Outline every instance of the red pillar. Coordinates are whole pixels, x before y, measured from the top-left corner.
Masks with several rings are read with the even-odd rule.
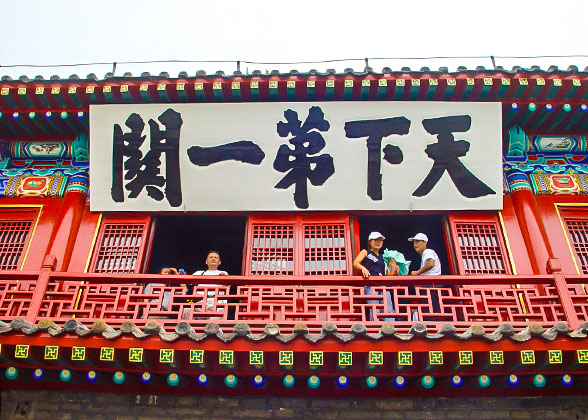
[[[56,223],[51,236],[48,247],[47,255],[54,255],[57,259],[56,271],[66,271],[71,257],[72,252],[80,225],[86,201],[86,193],[78,190],[72,190],[65,193],[59,212],[56,218]]]
[[[534,194],[530,189],[525,188],[521,188],[511,193],[514,208],[528,253],[534,274],[547,274],[547,263],[550,258],[553,258],[553,254]]]

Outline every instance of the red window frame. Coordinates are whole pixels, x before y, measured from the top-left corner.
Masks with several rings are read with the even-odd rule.
[[[144,268],[146,251],[150,242],[149,232],[150,222],[150,215],[136,216],[103,215],[99,232],[94,245],[89,271],[96,273],[121,273],[136,274],[142,272]]]
[[[244,269],[245,275],[347,275],[352,274],[352,251],[349,215],[251,215],[248,220]]]
[[[501,224],[496,214],[475,213],[477,214],[450,214],[448,219],[453,243],[456,263],[459,274],[473,275],[478,274],[512,274],[509,256],[505,243]]]
[[[38,210],[22,209],[16,210],[0,211],[0,270],[19,270],[21,267],[32,236],[33,231],[38,214]]]
[[[588,274],[588,211],[579,209],[562,209],[560,213],[573,254],[579,269],[582,274]]]

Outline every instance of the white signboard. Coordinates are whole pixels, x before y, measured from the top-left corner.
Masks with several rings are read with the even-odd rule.
[[[499,103],[408,102],[313,102],[305,103],[172,104],[126,105],[90,105],[90,195],[92,211],[247,211],[340,210],[407,210],[502,209],[501,107]]]

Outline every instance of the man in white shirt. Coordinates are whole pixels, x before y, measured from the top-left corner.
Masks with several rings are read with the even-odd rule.
[[[221,264],[220,254],[216,251],[209,251],[205,262],[208,270],[201,270],[197,271],[192,275],[229,275],[226,271],[219,270],[218,268]],[[207,290],[206,307],[206,312],[214,312],[215,289]],[[228,302],[225,300],[217,300],[218,307],[216,309],[217,312],[224,312],[224,305]],[[214,284],[199,284],[200,287],[212,287],[210,288],[222,287],[222,285]],[[188,293],[192,295],[193,287],[188,287]],[[204,294],[200,290],[197,294]]]
[[[419,270],[411,271],[411,275],[441,275],[441,264],[438,256],[434,250],[427,248],[428,238],[424,233],[419,233],[407,240],[412,241],[415,250],[421,257],[421,264]]]
[[[415,250],[421,257],[420,269],[410,272],[411,275],[441,275],[441,264],[438,256],[434,250],[427,248],[428,238],[424,233],[417,233],[415,236],[408,239],[409,241],[413,242],[413,246]],[[431,292],[432,303],[434,312],[440,312],[439,299],[437,293]],[[413,308],[412,313],[412,317],[413,321],[419,321],[419,314]],[[409,293],[414,293],[414,288],[411,292],[410,288]]]

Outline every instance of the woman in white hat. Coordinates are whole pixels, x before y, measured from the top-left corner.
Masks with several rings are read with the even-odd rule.
[[[381,251],[385,237],[378,232],[371,232],[368,238],[368,249],[362,249],[353,262],[353,267],[361,272],[364,278],[368,278],[372,275],[397,275],[399,271],[399,267],[394,260],[391,260],[387,268],[386,264],[381,254]]]
[[[353,262],[353,267],[361,272],[363,277],[367,279],[372,275],[376,276],[391,275],[398,275],[400,269],[393,258],[386,267],[386,263],[381,253],[381,251],[385,237],[380,232],[371,232],[368,238],[368,249],[362,249]],[[387,306],[388,313],[394,313],[391,294],[387,291]],[[364,294],[371,295],[371,286],[364,286]],[[379,300],[368,300],[367,304],[378,304]],[[372,320],[372,310],[368,308],[368,318]],[[377,290],[376,294],[382,295],[381,290]],[[384,320],[395,320],[391,318],[384,318]]]

